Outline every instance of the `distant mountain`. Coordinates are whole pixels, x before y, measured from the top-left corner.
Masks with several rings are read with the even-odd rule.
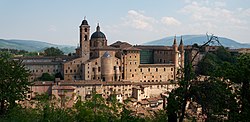
[[[184,45],[192,45],[196,43],[199,45],[201,45],[203,44],[208,40],[206,35],[184,35],[183,37],[182,35]],[[220,42],[224,47],[228,47],[233,49],[242,48],[250,48],[250,44],[239,43],[239,42],[228,38],[222,37],[218,37],[218,38]],[[168,37],[153,41],[149,41],[151,42],[144,43],[144,45],[164,45],[171,46],[173,43],[174,36],[170,36],[172,37]],[[182,37],[178,36],[177,37],[177,41],[179,45],[180,38]],[[216,43],[212,45],[217,45]]]
[[[76,52],[74,51],[76,47],[67,45],[58,45],[44,42],[40,41],[28,40],[24,40],[12,39],[10,40],[0,39],[0,48],[5,48],[14,49],[30,51],[41,51],[48,47],[57,47],[62,50],[65,54],[67,54],[71,52]]]

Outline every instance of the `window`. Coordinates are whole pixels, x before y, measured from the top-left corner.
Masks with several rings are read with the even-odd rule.
[[[148,68],[148,72],[150,72],[150,68]]]
[[[140,69],[141,71],[142,73],[142,68]]]
[[[164,70],[165,71],[166,71],[165,67]]]
[[[156,72],[158,72],[158,68],[156,68]]]
[[[173,68],[171,68],[171,71],[173,71]]]
[[[70,70],[70,73],[72,73],[72,70]]]
[[[85,28],[85,32],[87,32],[87,28]]]
[[[134,74],[132,74],[132,77],[134,77]]]
[[[87,35],[85,35],[84,40],[87,41]]]

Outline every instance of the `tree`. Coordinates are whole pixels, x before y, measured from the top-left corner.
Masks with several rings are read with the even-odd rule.
[[[200,52],[204,51],[204,48],[210,44],[211,43],[218,42],[216,43],[220,44],[218,37],[211,35],[213,36],[206,36],[208,37],[208,41],[202,45],[201,46],[195,45],[193,45],[191,50],[196,49],[197,49],[197,51],[191,59],[190,58],[188,62],[186,62],[184,69],[180,69],[181,73],[184,73],[179,75],[183,77],[181,77],[177,79],[179,86],[177,89],[171,91],[170,95],[169,95],[167,107],[168,115],[168,120],[171,121],[171,120],[176,122],[178,117],[180,122],[182,122],[183,121],[186,114],[187,102],[191,100],[192,98],[196,96],[197,97],[201,96],[202,94],[198,94],[196,93],[198,92],[192,92],[194,88],[199,88],[199,84],[196,84],[196,82],[199,82],[197,71],[195,74],[194,70],[194,66],[193,63],[196,58]],[[213,55],[208,56],[212,58],[212,60],[209,60],[203,64],[201,65],[203,66],[207,66],[205,65],[210,64],[210,66],[206,68],[215,68],[211,70],[209,70],[208,74],[212,72],[215,69],[217,69],[216,61],[213,60],[217,58]],[[211,99],[208,97],[203,98],[205,99],[201,99],[200,104],[203,103],[203,100]],[[203,94],[203,95],[209,96],[213,95],[209,93],[207,94]],[[212,84],[208,84],[211,86],[214,85],[212,81]],[[204,90],[201,88],[197,90]],[[206,71],[208,70],[204,70],[202,71]],[[207,107],[202,107],[205,108]],[[215,107],[210,107],[213,108]]]
[[[222,67],[221,68],[223,72],[223,73],[219,74],[226,79],[228,79],[236,84],[233,85],[236,86],[240,86],[239,92],[236,92],[237,96],[240,96],[237,98],[239,101],[239,108],[240,118],[241,120],[250,121],[249,115],[250,111],[250,74],[250,54],[241,54],[237,59],[235,63],[224,63]]]
[[[45,81],[53,81],[55,78],[55,76],[51,75],[48,73],[43,73],[41,77],[38,78],[38,80]]]
[[[63,51],[60,50],[60,49],[53,47],[52,47],[45,49],[44,52],[46,56],[60,56],[64,54]]]
[[[25,68],[21,61],[15,61],[10,59],[5,56],[1,57],[0,58],[0,101],[1,105],[0,109],[0,113],[2,114],[7,110],[10,108],[12,108],[16,105],[16,101],[25,99],[26,98],[26,94],[29,89],[29,87],[31,84],[32,83],[28,82],[29,71],[26,69]]]

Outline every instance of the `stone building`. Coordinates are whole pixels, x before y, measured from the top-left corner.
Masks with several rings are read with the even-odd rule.
[[[184,63],[184,47],[181,39],[179,47],[176,43],[176,38],[173,42],[173,46],[147,46],[139,45],[133,46],[127,43],[120,41],[110,45],[111,46],[107,45],[107,39],[105,35],[101,30],[99,24],[98,24],[94,33],[90,37],[90,27],[88,24],[87,20],[83,20],[80,26],[80,46],[76,50],[76,54],[77,58],[63,63],[64,81],[83,80],[89,80],[112,81],[117,81],[128,80],[132,82],[158,82],[165,81],[174,80],[176,76],[176,73],[179,67],[183,67]]]
[[[31,80],[33,80],[45,73],[53,74],[57,73],[61,73],[64,78],[60,83],[54,83],[50,91],[58,95],[57,93],[61,93],[62,89],[66,88],[76,95],[80,95],[82,100],[88,99],[94,91],[106,98],[113,94],[118,95],[116,96],[121,101],[130,97],[135,97],[138,101],[158,95],[162,93],[171,91],[172,88],[178,87],[171,81],[175,81],[177,74],[177,70],[182,67],[184,67],[184,46],[181,38],[179,46],[176,42],[176,38],[173,39],[173,46],[161,46],[131,45],[125,42],[118,41],[110,45],[107,45],[107,39],[105,34],[101,30],[99,24],[97,25],[96,30],[91,36],[90,33],[90,26],[85,18],[79,27],[80,31],[80,46],[76,48],[76,52],[74,56],[56,57],[23,57],[24,63],[31,72]],[[58,87],[63,85],[64,87]],[[71,87],[66,87],[67,86],[73,86]]]

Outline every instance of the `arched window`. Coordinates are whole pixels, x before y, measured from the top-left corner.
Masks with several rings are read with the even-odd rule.
[[[87,28],[85,28],[85,32],[87,32]]]
[[[87,41],[87,35],[85,35],[84,40]]]

